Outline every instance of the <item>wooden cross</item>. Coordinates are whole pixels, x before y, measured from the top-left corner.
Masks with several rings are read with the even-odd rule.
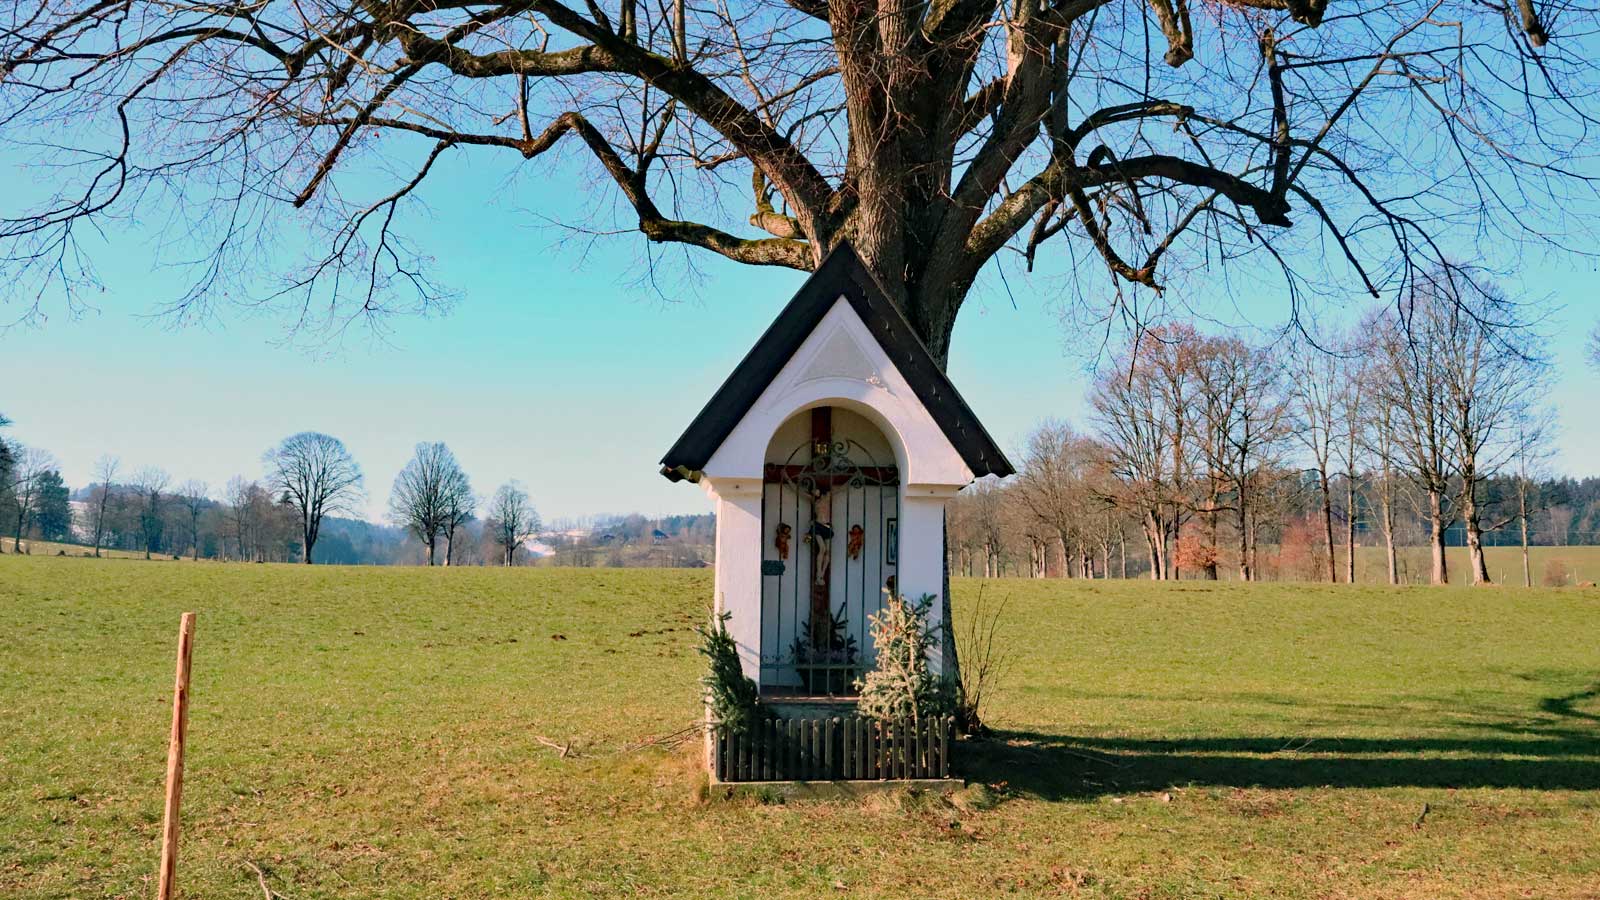
[[[811,589],[810,617],[812,646],[820,648],[827,647],[831,630],[831,552],[820,554],[822,567],[820,572],[816,571],[819,561],[818,544],[821,538],[813,538],[811,558],[814,576],[810,579]],[[832,424],[831,407],[823,406],[812,409],[811,419],[811,453],[813,464],[832,454]],[[815,499],[813,505],[813,521],[815,521]]]

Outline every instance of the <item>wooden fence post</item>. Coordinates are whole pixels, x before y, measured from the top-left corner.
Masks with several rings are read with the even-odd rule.
[[[179,634],[172,720],[168,757],[161,860],[158,885],[158,900],[172,900],[175,894],[177,853],[179,834],[179,814],[183,774],[183,764],[186,736],[190,673],[195,621],[195,612],[186,612],[181,615]]]

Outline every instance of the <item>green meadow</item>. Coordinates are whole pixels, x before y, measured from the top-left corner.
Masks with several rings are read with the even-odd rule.
[[[707,799],[696,744],[698,658],[690,628],[707,614],[710,573],[650,570],[341,568],[0,556],[0,896],[11,898],[153,897],[178,613],[198,611],[179,892],[191,898],[325,898],[985,896],[1403,898],[1600,896],[1600,590],[995,580],[955,582],[958,614],[1005,601],[1001,633],[1010,661],[989,713],[995,734],[959,744],[961,774],[975,785],[949,799],[895,791],[854,801],[783,802]]]

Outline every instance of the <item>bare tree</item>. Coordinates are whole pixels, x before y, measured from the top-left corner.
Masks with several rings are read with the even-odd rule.
[[[1087,481],[1090,467],[1096,455],[1091,442],[1077,434],[1064,422],[1048,420],[1039,425],[1028,437],[1022,469],[1011,489],[1031,515],[1060,544],[1063,557],[1063,574],[1073,575],[1075,559],[1078,574],[1082,574],[1081,562],[1087,549],[1091,496]],[[1036,564],[1042,576],[1046,561],[1042,551]]]
[[[1536,1],[1401,0],[1344,7],[1324,0],[1218,0],[1199,14],[1174,1],[1044,0],[1036,4],[761,0],[644,4],[629,0],[415,3],[386,0],[155,5],[109,0],[37,6],[0,33],[0,137],[48,156],[54,192],[0,219],[7,281],[65,281],[69,297],[93,276],[77,235],[151,206],[175,212],[173,228],[214,254],[173,308],[189,314],[231,285],[250,291],[264,236],[312,225],[311,257],[278,292],[300,324],[431,307],[444,292],[427,277],[424,253],[399,235],[406,208],[445,154],[501,154],[523,161],[569,145],[616,194],[623,221],[651,243],[695,248],[743,263],[808,269],[848,237],[942,363],[960,305],[988,263],[1009,247],[1021,267],[1053,246],[1064,269],[1089,256],[1129,291],[1080,287],[1133,314],[1182,272],[1250,255],[1283,268],[1293,297],[1324,282],[1294,268],[1323,262],[1374,296],[1438,262],[1445,242],[1508,258],[1519,242],[1556,243],[1585,224],[1558,202],[1583,183],[1595,72],[1587,14],[1562,16]],[[375,186],[363,154],[400,169],[392,184]],[[613,204],[589,202],[605,229]],[[56,296],[27,286],[13,296]]]
[[[313,552],[324,517],[335,512],[351,511],[361,496],[362,474],[359,466],[340,440],[318,432],[301,432],[286,438],[265,455],[272,493],[294,509],[298,516],[304,564],[312,564]]]
[[[412,458],[396,477],[390,500],[390,516],[395,523],[407,528],[423,543],[427,551],[428,566],[435,565],[437,540],[445,532],[456,481],[466,479],[453,453],[441,442],[417,444]]]
[[[136,472],[133,477],[132,486],[138,499],[137,522],[146,559],[150,559],[162,539],[165,520],[163,514],[166,488],[170,480],[169,474],[157,467],[145,467]]]
[[[255,536],[256,528],[255,497],[263,492],[258,484],[241,476],[234,476],[229,480],[225,489],[225,499],[228,506],[227,514],[228,526],[232,532],[237,558],[241,561],[248,561],[257,558],[254,552],[256,547]]]
[[[1203,438],[1201,443],[1202,459],[1212,476],[1213,485],[1209,501],[1213,524],[1217,512],[1231,506],[1237,536],[1239,578],[1245,582],[1256,578],[1253,518],[1258,494],[1269,470],[1276,466],[1287,435],[1287,404],[1281,389],[1281,370],[1267,350],[1251,347],[1235,337],[1211,340],[1198,362],[1197,381]],[[1224,505],[1218,494],[1221,486],[1231,495],[1231,504]]]
[[[513,481],[499,487],[490,503],[488,518],[495,542],[502,552],[502,564],[508,567],[516,564],[516,551],[542,530],[540,518],[527,493],[520,483]]]
[[[1425,290],[1414,293],[1413,317],[1425,319],[1441,356],[1447,424],[1455,454],[1455,470],[1459,480],[1460,504],[1474,585],[1490,582],[1483,546],[1483,508],[1479,496],[1482,483],[1497,474],[1517,456],[1525,428],[1536,419],[1548,385],[1548,364],[1536,350],[1519,304],[1503,296],[1494,287],[1447,270],[1425,283]]]
[[[1383,310],[1372,320],[1381,371],[1377,378],[1378,390],[1374,402],[1392,411],[1394,452],[1399,466],[1426,497],[1431,557],[1431,583],[1444,585],[1450,580],[1445,550],[1446,530],[1455,517],[1449,498],[1455,458],[1447,388],[1447,337],[1439,318],[1426,312],[1434,307],[1425,301],[1406,320],[1395,310]]]
[[[113,485],[120,463],[115,456],[103,455],[95,462],[94,479],[98,485],[91,490],[93,544],[95,557],[100,557],[102,544],[106,533],[108,510],[113,500]]]
[[[457,530],[472,518],[475,505],[475,498],[468,478],[449,448],[441,442],[418,444],[412,459],[397,477],[391,496],[391,518],[411,531],[425,544],[429,566],[435,564],[438,539],[442,536],[446,543],[444,565],[449,566],[454,560],[454,546]]]
[[[1552,452],[1549,441],[1555,430],[1555,421],[1549,410],[1525,410],[1515,428],[1515,486],[1524,586],[1533,587],[1530,553],[1530,506],[1538,501],[1539,486],[1533,477],[1542,474]]]
[[[1160,580],[1171,577],[1173,569],[1169,561],[1168,543],[1177,517],[1177,484],[1172,461],[1179,455],[1172,446],[1172,423],[1180,414],[1166,405],[1172,394],[1162,389],[1158,373],[1137,345],[1104,369],[1090,393],[1098,434],[1109,455],[1109,464],[1118,484],[1111,500],[1139,518],[1149,554],[1151,579]]]
[[[1004,552],[1006,541],[1006,518],[1001,486],[997,479],[984,478],[964,489],[967,510],[970,515],[968,525],[972,528],[976,542],[983,558],[983,577],[1000,577],[1004,570]]]
[[[1347,347],[1338,367],[1333,399],[1336,455],[1343,468],[1344,497],[1345,581],[1350,584],[1356,583],[1356,538],[1358,511],[1358,486],[1360,479],[1359,467],[1364,446],[1365,405],[1368,386],[1367,369],[1369,365],[1370,349],[1358,338],[1345,341]]]
[[[1339,390],[1341,365],[1337,357],[1307,340],[1297,343],[1291,355],[1289,382],[1296,433],[1308,452],[1316,475],[1327,560],[1327,581],[1337,582],[1331,488],[1334,436],[1338,432],[1336,394]]]
[[[21,553],[21,539],[38,511],[44,476],[55,469],[57,465],[53,455],[39,448],[14,445],[10,448],[12,457],[10,493],[16,514],[13,536],[13,553]]]
[[[178,488],[175,497],[187,517],[189,540],[192,560],[198,560],[200,546],[200,524],[202,515],[211,502],[208,496],[208,486],[202,481],[190,480],[185,482]]]
[[[477,503],[477,498],[465,473],[457,467],[453,477],[446,482],[443,528],[446,543],[445,566],[454,564],[457,535],[474,516]]]
[[[1378,384],[1376,402],[1369,402],[1366,406],[1368,412],[1363,421],[1363,446],[1368,457],[1376,462],[1378,469],[1372,489],[1376,494],[1380,526],[1385,540],[1385,579],[1390,586],[1399,584],[1398,558],[1395,532],[1396,526],[1395,461],[1398,455],[1396,435],[1396,416],[1394,408],[1383,400],[1382,384]],[[1369,366],[1367,392],[1374,392],[1372,371]],[[1380,360],[1373,365],[1382,365]]]

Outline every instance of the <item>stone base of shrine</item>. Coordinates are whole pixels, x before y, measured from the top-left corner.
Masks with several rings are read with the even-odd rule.
[[[780,799],[784,801],[823,800],[851,800],[897,792],[926,793],[948,796],[962,789],[966,783],[962,778],[899,779],[895,780],[803,781],[786,781],[724,782],[711,775],[709,798],[715,801],[729,801],[751,799],[766,801]]]

